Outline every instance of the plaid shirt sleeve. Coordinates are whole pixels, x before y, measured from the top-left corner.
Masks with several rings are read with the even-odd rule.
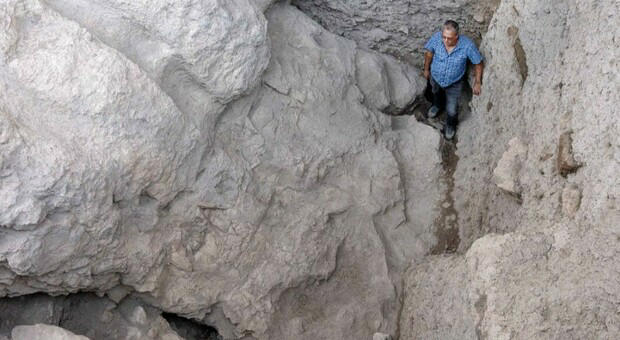
[[[480,53],[476,46],[472,43],[467,50],[467,56],[469,60],[470,60],[472,64],[479,64],[482,62],[483,58]]]
[[[435,33],[434,33],[425,45],[424,48],[434,54],[437,44],[438,40],[440,40],[439,36],[440,34],[441,33],[437,32]]]

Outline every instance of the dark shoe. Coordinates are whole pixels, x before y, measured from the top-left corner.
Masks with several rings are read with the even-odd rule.
[[[454,127],[450,125],[446,125],[444,129],[444,136],[446,140],[451,140],[454,138],[456,131],[455,127]]]
[[[430,106],[432,107],[428,110],[427,115],[428,118],[433,118],[437,117],[437,116],[439,112],[439,108],[435,106]]]

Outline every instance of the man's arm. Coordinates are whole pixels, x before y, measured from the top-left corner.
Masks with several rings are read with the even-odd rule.
[[[430,67],[433,57],[434,54],[432,52],[428,51],[425,52],[424,67],[424,76],[427,80],[430,79]]]
[[[483,71],[484,65],[483,67],[483,62],[479,62],[481,63],[474,65],[474,73],[475,71],[474,84],[472,90],[473,94],[478,96],[481,92],[482,77]]]

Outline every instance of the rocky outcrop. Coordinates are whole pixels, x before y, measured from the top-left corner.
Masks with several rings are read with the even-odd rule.
[[[520,197],[521,193],[521,185],[519,179],[519,173],[525,159],[527,152],[527,146],[517,138],[513,138],[508,143],[508,148],[501,157],[493,171],[493,182],[501,189],[510,194]]]
[[[618,3],[613,1],[545,2],[504,0],[501,4],[482,43],[482,51],[487,59],[482,94],[471,101],[472,113],[460,124],[457,151],[459,161],[455,174],[455,199],[461,238],[460,255],[428,258],[410,269],[406,283],[406,298],[400,325],[402,335],[409,339],[441,338],[532,339],[554,338],[571,339],[595,338],[612,339],[618,334],[620,293],[617,283],[620,267],[614,258],[620,250],[617,227],[620,221],[618,173],[620,169],[618,123],[614,109],[620,101],[617,62],[618,42],[613,40],[620,32],[609,13],[618,11]],[[518,181],[521,200],[516,200],[493,183],[495,165],[518,164],[518,171],[496,171],[500,178]],[[518,138],[526,148],[516,147],[513,138]]]
[[[351,41],[328,32],[292,6],[264,1],[117,1],[9,0],[0,5],[0,215],[0,296],[13,296],[42,292],[57,295],[90,290],[119,303],[128,296],[142,303],[216,327],[223,337],[269,339],[364,338],[378,332],[396,333],[402,272],[411,259],[424,256],[436,241],[433,224],[442,187],[438,136],[432,128],[413,121],[394,131],[390,117],[379,112],[402,112],[421,91],[423,84],[413,70],[391,58],[364,51]],[[133,324],[143,324],[140,310],[127,316]],[[158,325],[138,329],[145,336]]]
[[[468,0],[448,1],[379,0],[375,1],[353,0],[348,1],[338,0],[294,0],[291,2],[320,23],[330,31],[356,41],[363,47],[376,50],[394,56],[411,64],[419,66],[423,63],[423,46],[433,33],[439,30],[444,22],[449,19],[456,20],[462,28],[462,32],[478,42],[486,31],[495,10],[500,0],[472,1]]]

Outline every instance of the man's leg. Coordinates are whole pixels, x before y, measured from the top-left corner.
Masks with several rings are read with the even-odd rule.
[[[445,88],[446,102],[446,121],[444,134],[447,139],[452,139],[455,133],[456,127],[458,123],[458,115],[457,108],[458,102],[460,98],[461,93],[463,84],[463,78],[455,83]]]
[[[440,102],[439,98],[441,93],[440,92],[442,89],[435,81],[432,76],[430,76],[430,80],[433,97],[432,95],[432,105],[427,114],[428,118],[435,118],[439,112],[441,103]]]

